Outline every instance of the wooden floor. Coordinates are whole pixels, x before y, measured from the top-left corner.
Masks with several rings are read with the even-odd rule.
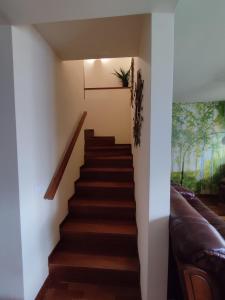
[[[221,203],[219,200],[219,197],[215,195],[210,197],[206,195],[207,196],[202,195],[198,195],[198,196],[203,202],[206,205],[219,216],[225,221],[225,203]]]

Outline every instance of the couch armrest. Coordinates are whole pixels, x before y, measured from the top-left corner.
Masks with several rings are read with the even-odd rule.
[[[202,270],[191,265],[182,264],[181,262],[177,260],[178,271],[179,271],[181,282],[182,280],[182,286],[185,299],[186,300],[217,300],[221,299],[219,294],[217,285],[208,273]]]

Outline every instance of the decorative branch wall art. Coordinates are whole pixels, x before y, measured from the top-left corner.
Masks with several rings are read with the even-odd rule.
[[[141,145],[141,133],[143,118],[142,114],[143,112],[143,108],[142,104],[143,98],[143,94],[144,80],[142,80],[141,70],[138,70],[137,73],[137,81],[135,85],[135,98],[134,102],[135,106],[134,121],[133,131],[134,141],[134,146],[136,147]]]
[[[130,73],[131,88],[131,106],[133,109],[134,99],[134,58],[132,58],[131,61],[131,66],[130,70],[131,74]]]

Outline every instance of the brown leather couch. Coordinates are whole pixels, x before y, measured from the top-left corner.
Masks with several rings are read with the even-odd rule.
[[[225,300],[225,222],[204,205],[193,193],[179,186],[171,187],[171,205],[170,228],[170,238],[173,257],[177,268],[182,289],[182,298],[189,300]]]

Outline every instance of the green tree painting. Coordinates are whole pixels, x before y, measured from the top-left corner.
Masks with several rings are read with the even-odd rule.
[[[172,180],[185,186],[188,187],[197,192],[206,193],[216,193],[220,179],[225,176],[225,101],[218,101],[205,103],[200,102],[192,103],[174,103],[173,107],[172,150]]]

